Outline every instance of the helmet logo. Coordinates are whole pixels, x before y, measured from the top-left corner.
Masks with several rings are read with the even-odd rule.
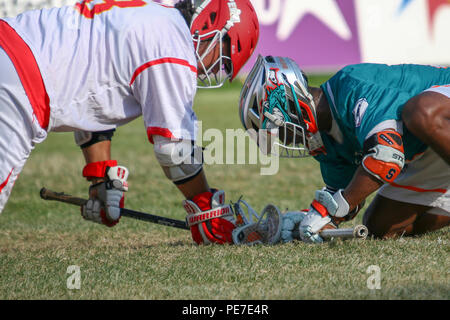
[[[267,120],[265,117],[266,112],[279,118],[282,122],[291,120],[285,111],[286,107],[286,96],[285,87],[283,83],[278,80],[278,68],[270,68],[268,71],[268,79],[271,85],[267,85],[265,89],[265,98],[261,106],[262,109],[260,113],[262,116],[261,121],[262,119],[263,128],[267,127]]]
[[[228,3],[228,4],[230,11],[230,20],[233,24],[235,23],[239,23],[240,21],[240,17],[241,11],[242,10],[238,9],[236,2],[233,0],[229,0]]]
[[[279,82],[278,80],[277,73],[280,70],[277,68],[270,68],[268,77],[269,79],[275,87],[278,86]]]

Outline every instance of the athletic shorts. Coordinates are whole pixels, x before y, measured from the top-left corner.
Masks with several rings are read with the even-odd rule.
[[[399,201],[433,207],[428,213],[450,216],[450,166],[437,154],[429,147],[421,156],[409,163],[405,164],[406,167],[400,174],[393,183],[384,185],[379,191],[380,196]],[[450,98],[450,85],[438,86],[425,90],[440,93]]]
[[[46,130],[42,129],[37,120],[24,88],[13,64],[11,60],[4,50],[0,46],[0,151],[0,212],[2,211],[8,199],[15,182],[20,173],[36,143],[42,142],[46,138],[47,134]]]

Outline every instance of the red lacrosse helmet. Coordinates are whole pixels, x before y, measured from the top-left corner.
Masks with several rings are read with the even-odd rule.
[[[197,53],[197,57],[203,66],[206,80],[210,81],[209,75],[211,75],[213,67],[219,63],[225,74],[218,80],[215,74],[217,84],[221,82],[219,86],[228,78],[232,81],[236,76],[242,67],[248,60],[254,51],[258,41],[259,33],[259,22],[255,11],[250,0],[195,0],[195,12],[192,19],[190,28],[194,43]],[[228,56],[221,52],[220,56],[211,68],[204,67],[202,60],[214,47],[218,42],[222,49],[222,40],[229,38],[230,52]],[[213,40],[205,53],[201,57],[198,53],[199,44],[205,40]],[[204,79],[199,79],[205,83]]]

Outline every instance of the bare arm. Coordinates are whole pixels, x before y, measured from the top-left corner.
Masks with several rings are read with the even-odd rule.
[[[434,92],[425,92],[408,101],[402,111],[402,118],[406,126],[415,136],[428,145],[450,165],[450,99],[442,94]]]
[[[96,162],[101,161],[111,160],[111,142],[109,141],[103,141],[94,144],[88,147],[82,149],[83,154],[86,161],[86,163]]]
[[[404,162],[404,155],[402,138],[400,134],[392,128],[388,128],[377,133],[366,139],[364,145],[365,155],[362,160],[362,164],[358,168],[349,184],[342,193],[350,207],[350,212],[360,203],[365,200],[368,196],[378,189],[386,182],[388,183],[394,181],[403,168]]]
[[[178,184],[177,187],[188,200],[190,200],[195,196],[202,193],[210,191],[206,177],[203,170],[196,176],[196,177],[183,184]]]
[[[86,164],[94,162],[102,161],[111,160],[111,141],[101,141],[90,146],[82,149],[83,154],[86,162]],[[104,181],[104,178],[94,178],[92,181],[93,184]]]
[[[362,203],[369,195],[379,189],[383,184],[382,182],[378,180],[367,172],[362,166],[359,166],[352,179],[348,186],[344,189],[343,194],[344,197],[347,201],[350,207],[350,211],[354,210],[358,204]]]

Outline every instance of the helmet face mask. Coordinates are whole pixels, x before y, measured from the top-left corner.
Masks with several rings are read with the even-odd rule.
[[[274,145],[279,149],[278,154],[280,157],[291,158],[303,158],[309,156],[309,151],[307,147],[305,131],[302,127],[291,122],[285,122],[278,130],[278,141],[274,141]]]
[[[230,79],[230,83],[250,57],[256,46],[259,35],[259,25],[255,10],[249,0],[192,0],[195,10],[190,27],[199,67],[198,77],[199,83],[198,88],[214,88],[222,86],[226,79]],[[210,60],[212,55],[217,56],[213,53],[218,45],[219,56],[213,61]]]
[[[198,76],[199,83],[198,88],[214,88],[221,87],[225,81],[231,77],[233,71],[230,54],[223,49],[229,48],[229,44],[226,44],[227,38],[222,36],[221,32],[216,30],[201,36],[193,37],[197,60],[199,65]],[[208,57],[215,56],[216,49],[218,52],[218,57],[213,61],[204,62],[211,59]]]
[[[265,56],[259,56],[244,84],[240,98],[240,118],[245,129],[252,129],[258,131],[251,135],[255,140],[264,153],[272,153],[281,157],[300,158],[318,154],[324,152],[323,143],[318,129],[314,103],[312,95],[307,90],[307,79],[295,62],[289,58]],[[269,129],[270,133],[264,132]]]

